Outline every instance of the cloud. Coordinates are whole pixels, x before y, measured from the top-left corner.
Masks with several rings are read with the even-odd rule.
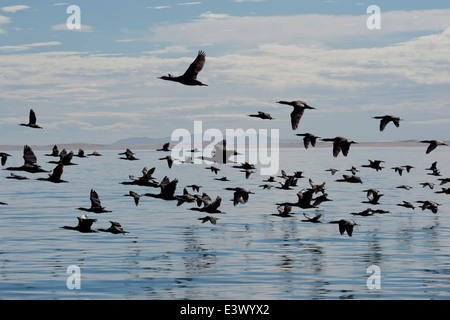
[[[49,42],[40,42],[27,44],[12,46],[0,46],[0,51],[19,51],[28,50],[34,47],[44,47],[61,45],[61,42],[55,41],[51,41]]]
[[[183,3],[178,3],[177,5],[187,6],[194,5],[198,5],[203,3],[201,2],[187,2]]]
[[[69,29],[66,24],[62,24],[54,25],[51,26],[51,30],[62,31],[67,31],[86,32],[93,32],[93,28],[90,26],[82,23],[81,25],[81,29]]]
[[[3,12],[14,13],[18,11],[23,10],[30,8],[29,6],[23,5],[16,5],[12,6],[2,7],[1,9]]]
[[[419,32],[434,32],[441,31],[449,26],[448,17],[450,13],[450,9],[442,9],[438,10],[398,11],[382,12],[381,30],[369,30],[365,22],[370,15],[364,14],[357,16],[341,15],[301,14],[286,16],[233,16],[221,13],[205,12],[196,19],[188,22],[169,25],[157,25],[150,28],[152,33],[151,40],[163,43],[174,43],[196,45],[202,45],[206,43],[223,44],[232,44],[232,51],[237,47],[244,48],[250,48],[264,43],[287,44],[301,44],[305,46],[338,44],[342,46],[343,40],[348,39],[350,45],[354,46],[355,41],[351,39],[367,40],[363,43],[373,46],[382,41],[388,36],[393,34]]]

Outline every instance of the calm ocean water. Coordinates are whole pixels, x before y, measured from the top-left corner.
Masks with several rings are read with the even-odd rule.
[[[125,150],[100,150],[102,157],[74,158],[75,166],[66,166],[62,178],[69,183],[59,184],[35,180],[47,175],[16,172],[31,179],[21,181],[6,179],[11,172],[2,169],[0,200],[9,204],[0,207],[0,299],[313,299],[450,299],[450,195],[436,194],[441,188],[439,181],[426,170],[435,160],[442,174],[441,178],[450,177],[450,149],[441,146],[427,156],[424,147],[352,147],[348,157],[332,158],[331,147],[307,149],[280,149],[280,168],[289,174],[301,170],[306,178],[300,180],[294,190],[264,190],[259,186],[266,177],[254,172],[247,181],[243,173],[229,165],[218,165],[221,169],[217,176],[202,165],[184,164],[168,168],[166,162],[158,160],[165,153],[148,150],[134,150],[139,161],[119,160],[118,153]],[[131,175],[140,176],[143,167],[157,167],[154,175],[159,181],[165,176],[179,180],[176,194],[181,194],[184,186],[196,183],[214,199],[219,195],[223,198],[221,209],[228,214],[218,215],[218,224],[202,223],[196,219],[206,214],[187,209],[196,205],[187,203],[177,207],[174,201],[142,197],[139,206],[135,206],[132,198],[122,196],[130,191],[158,193],[160,189],[138,186],[121,185]],[[99,219],[92,228],[108,228],[110,220],[120,222],[128,234],[93,233],[87,234],[59,228],[65,225],[77,225],[77,217],[84,213],[75,208],[90,206],[89,193],[92,188],[97,191],[104,206],[113,212],[100,214],[88,213],[89,217]],[[298,190],[309,187],[308,177],[317,183],[326,182],[326,191],[333,202],[323,202],[318,210],[293,208],[296,217],[284,218],[270,215],[276,212],[276,202],[296,202]],[[441,204],[437,214],[418,208],[414,210],[396,206],[403,201],[433,200]],[[232,192],[223,188],[245,186],[255,193],[246,204],[232,205]],[[334,181],[353,165],[357,165],[363,184],[351,184]],[[343,218],[357,221],[353,236],[340,235],[337,225],[325,222]],[[81,271],[80,289],[69,289],[67,267],[77,265]],[[377,206],[365,204],[366,196],[362,189],[379,189],[384,195]],[[379,288],[368,288],[367,281],[372,274],[367,268],[374,265],[379,268]],[[53,169],[48,151],[34,151],[43,169]],[[382,172],[360,167],[369,159],[384,160]],[[391,211],[367,217],[350,215],[369,207]],[[323,214],[322,223],[304,223],[302,212]],[[4,167],[22,165],[22,151],[9,153],[13,155]],[[410,173],[399,174],[390,168],[407,164],[415,166]],[[424,188],[419,184],[426,181],[435,182],[435,189]],[[341,170],[334,176],[324,170],[331,167]],[[215,177],[227,176],[231,182],[214,181]],[[411,190],[397,189],[402,184],[413,186]]]

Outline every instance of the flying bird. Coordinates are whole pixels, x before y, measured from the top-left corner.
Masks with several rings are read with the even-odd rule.
[[[78,221],[78,225],[74,227],[72,226],[64,226],[60,228],[74,230],[84,233],[89,233],[98,232],[95,230],[91,229],[92,224],[98,220],[96,219],[89,219],[87,215],[84,215],[77,217]]]
[[[4,166],[6,164],[7,158],[8,157],[12,156],[11,155],[7,153],[4,152],[0,152],[1,161],[1,165]]]
[[[81,208],[83,207],[77,208],[80,210],[97,213],[99,213],[112,212],[107,210],[101,205],[101,203],[99,197],[97,193],[94,189],[91,189],[90,193],[90,197],[91,207],[89,208]]]
[[[219,218],[211,216],[204,216],[206,217],[199,218],[197,219],[202,221],[202,223],[205,223],[209,221],[210,223],[215,225],[219,219]]]
[[[203,203],[204,205],[203,207],[199,208],[198,207],[190,208],[190,210],[202,212],[213,213],[211,214],[218,213],[225,214],[225,212],[220,211],[218,208],[220,207],[222,199],[220,196],[217,196],[216,200],[212,201],[212,199],[205,193],[203,193],[202,197],[198,199],[200,204]]]
[[[293,214],[291,213],[292,207],[288,205],[280,205],[277,207],[278,213],[272,213],[271,215],[277,216],[285,218],[286,217],[293,217]]]
[[[344,156],[347,156],[350,148],[351,144],[356,144],[358,143],[348,138],[337,136],[339,137],[331,138],[325,138],[321,140],[324,141],[333,142],[333,157],[337,157],[341,151]]]
[[[247,116],[254,117],[255,117],[263,119],[274,120],[274,118],[268,113],[260,111],[258,111],[258,114],[250,114]]]
[[[305,109],[317,109],[315,108],[310,106],[305,102],[301,100],[298,100],[294,101],[279,101],[276,103],[289,105],[294,108],[290,115],[291,119],[291,124],[292,130],[296,130],[298,127],[300,120],[302,117],[304,113]]]
[[[437,148],[437,146],[448,146],[448,144],[438,140],[422,140],[421,143],[427,143],[430,145],[427,147],[426,154],[428,154],[433,151],[433,150]]]
[[[125,157],[121,157],[120,159],[129,160],[139,160],[139,159],[135,157],[133,152],[128,148],[127,148],[125,152],[119,153],[119,155],[125,155]]]
[[[322,222],[318,220],[322,217],[322,214],[316,214],[315,216],[311,216],[305,213],[303,213],[303,214],[306,219],[307,220],[303,220],[301,221],[308,222],[316,223],[320,223]]]
[[[249,194],[254,194],[254,193],[245,188],[241,187],[233,187],[235,188],[227,187],[229,188],[225,188],[225,190],[234,191],[233,203],[235,207],[239,203],[243,204],[247,203],[249,198]]]
[[[109,232],[115,234],[123,234],[128,233],[128,231],[124,231],[120,223],[114,221],[110,221],[111,225],[108,229],[96,229],[99,231],[105,232]]]
[[[64,165],[61,161],[55,168],[48,173],[49,176],[46,178],[38,178],[37,180],[49,181],[55,183],[64,183],[68,181],[66,181],[61,179],[63,172]]]
[[[29,122],[27,123],[23,123],[19,125],[23,126],[27,126],[26,127],[42,129],[42,127],[36,124],[36,115],[33,109],[30,109],[29,116]]]
[[[159,151],[171,151],[169,150],[170,142],[168,142],[164,144],[162,148],[156,150]]]
[[[23,153],[24,165],[23,165],[19,167],[7,167],[6,170],[15,171],[25,171],[31,173],[44,172],[48,172],[40,167],[37,163],[37,158],[32,149],[28,145],[24,145]]]
[[[191,86],[209,86],[197,80],[197,76],[204,66],[206,58],[205,52],[199,51],[196,58],[190,65],[183,75],[179,76],[173,76],[170,74],[166,76],[159,77],[159,79],[167,80],[182,83],[180,84]]]
[[[345,232],[347,232],[348,236],[351,237],[353,233],[354,226],[358,225],[360,224],[357,224],[353,221],[345,219],[340,219],[342,220],[332,221],[328,223],[339,224],[339,231],[342,236]]]
[[[383,116],[376,116],[372,118],[375,119],[379,119],[380,121],[380,128],[379,126],[380,131],[383,131],[389,122],[391,122],[398,128],[400,124],[400,121],[404,120],[399,118],[400,117],[389,115],[385,115]]]
[[[309,133],[302,133],[300,134],[295,134],[298,136],[303,136],[303,140],[305,149],[308,149],[310,145],[313,147],[315,147],[317,139],[321,137],[319,137],[313,134]]]
[[[136,206],[138,206],[140,198],[141,197],[137,192],[133,191],[129,191],[129,193],[124,195],[125,196],[129,196],[133,197],[134,201]]]

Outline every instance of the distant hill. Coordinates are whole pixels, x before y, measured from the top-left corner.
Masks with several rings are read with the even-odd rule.
[[[167,142],[170,142],[171,138],[170,137],[162,138],[137,137],[130,137],[132,138],[127,138],[118,140],[112,144],[110,145],[115,146],[150,146],[161,145]]]

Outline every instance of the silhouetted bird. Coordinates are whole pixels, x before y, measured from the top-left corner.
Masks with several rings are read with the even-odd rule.
[[[64,226],[60,228],[74,230],[84,233],[89,233],[98,232],[95,230],[91,229],[92,224],[98,220],[96,219],[89,219],[87,215],[84,215],[77,217],[78,221],[78,225],[74,227],[72,226]]]
[[[28,179],[27,177],[19,175],[17,175],[13,173],[11,173],[10,176],[6,177],[8,179],[24,180]]]
[[[370,208],[368,208],[360,212],[353,212],[350,214],[354,215],[365,216],[370,216],[374,215],[374,211]]]
[[[282,205],[297,206],[303,209],[317,208],[313,205],[315,204],[311,204],[313,197],[314,193],[314,189],[303,189],[297,193],[298,201],[295,203],[287,202],[281,203],[277,203],[277,205]]]
[[[231,181],[226,177],[225,176],[221,178],[214,178],[214,180],[223,181]]]
[[[93,153],[88,154],[88,156],[102,156],[99,152],[95,151],[91,152]]]
[[[214,166],[209,166],[211,167],[207,167],[204,169],[209,169],[217,175],[218,171],[220,171],[220,169]]]
[[[11,155],[7,153],[3,152],[0,152],[1,162],[2,166],[4,166],[6,164],[7,158],[8,157],[12,156]]]
[[[430,182],[426,182],[422,183],[419,183],[423,186],[421,187],[429,187],[431,189],[435,188],[434,187],[434,183]]]
[[[315,147],[317,139],[319,138],[321,138],[316,135],[309,133],[304,133],[300,134],[295,134],[298,136],[303,136],[303,140],[305,149],[308,149],[310,145],[313,147]]]
[[[253,172],[254,173],[255,172],[248,169],[244,170],[240,170],[241,172],[245,172],[245,176],[247,180]]]
[[[450,182],[450,178],[438,178],[438,179],[440,182],[441,180],[440,185],[443,185]]]
[[[171,151],[169,150],[170,142],[166,142],[168,143],[165,143],[161,149],[157,149],[157,151]]]
[[[190,210],[202,212],[213,213],[218,213],[225,214],[225,212],[220,211],[218,208],[220,207],[222,199],[219,195],[214,202],[206,193],[203,193],[202,197],[200,199],[201,202],[203,202],[204,206],[200,208],[196,207],[192,208],[190,208]]]
[[[83,207],[77,208],[80,210],[97,213],[99,213],[112,212],[107,210],[101,205],[101,203],[99,197],[97,193],[94,189],[91,189],[90,193],[90,197],[91,207],[89,208],[81,208]]]
[[[257,117],[263,119],[273,120],[274,118],[268,113],[260,111],[258,111],[258,114],[250,114],[247,116],[253,117]]]
[[[79,149],[77,154],[75,154],[73,155],[81,158],[83,158],[87,157],[85,154],[84,150],[80,148],[81,149]]]
[[[141,177],[137,177],[133,175],[129,175],[129,179],[132,181],[121,182],[121,184],[132,185],[148,186],[153,187],[159,187],[159,183],[155,181],[154,182],[154,177],[152,175],[154,172],[156,168],[154,167],[149,170],[145,166],[142,170],[142,175]]]
[[[275,182],[275,178],[272,176],[271,176],[267,179],[262,181],[265,182]]]
[[[129,196],[133,197],[134,201],[136,206],[138,206],[140,198],[141,197],[137,192],[133,191],[129,191],[129,193],[124,195],[125,196]]]
[[[36,124],[36,115],[32,108],[31,110],[30,108],[29,117],[29,122],[27,124],[23,123],[19,125],[24,126],[26,126],[32,128],[36,128],[41,129],[43,128]]]
[[[139,160],[139,159],[135,157],[133,152],[129,149],[127,148],[125,152],[119,153],[119,155],[125,155],[125,157],[121,157],[120,159],[129,160],[133,161],[134,160]]]
[[[46,154],[46,156],[59,157],[59,150],[57,146],[58,145],[54,145],[52,149],[52,153],[48,154]]]
[[[448,146],[448,144],[438,140],[422,140],[421,143],[427,143],[430,145],[427,147],[426,154],[428,154],[433,151],[433,150],[437,148],[437,146]]]
[[[392,169],[396,172],[401,176],[402,176],[403,172],[403,168],[401,167],[396,166],[398,167],[394,167],[390,168]]]
[[[19,167],[7,167],[6,170],[15,171],[25,171],[30,173],[47,172],[49,172],[43,169],[38,165],[37,164],[37,158],[32,149],[28,145],[24,145],[23,153],[24,165],[23,165]]]
[[[239,164],[241,165],[237,165],[231,166],[234,168],[247,169],[251,170],[249,169],[256,169],[255,165],[248,162],[244,162],[244,163]]]
[[[298,101],[279,101],[276,103],[282,104],[291,105],[294,109],[291,113],[290,115],[291,119],[291,124],[292,130],[296,130],[298,127],[301,118],[302,118],[305,109],[317,109],[315,108],[310,106],[305,102],[301,100],[296,100]]]
[[[50,171],[47,178],[39,178],[36,180],[40,180],[49,181],[55,183],[64,183],[68,181],[66,181],[61,179],[62,174],[63,174],[64,165],[61,161],[52,171]]]
[[[263,187],[263,189],[268,189],[269,191],[272,187],[272,185],[266,184],[262,185],[259,185],[259,187]]]
[[[209,216],[204,216],[206,217],[199,218],[197,219],[202,221],[202,223],[205,223],[209,221],[210,223],[215,225],[219,219],[220,218]]]
[[[368,189],[366,190],[362,190],[365,192],[368,199],[368,201],[363,201],[363,203],[367,203],[372,204],[374,205],[379,204],[379,200],[383,195],[378,190],[372,189]]]
[[[278,213],[272,213],[271,215],[277,216],[285,218],[286,217],[293,217],[294,215],[290,213],[292,209],[292,207],[288,205],[281,205],[277,207]]]
[[[115,234],[124,234],[129,232],[125,231],[124,231],[120,223],[114,221],[110,221],[111,225],[108,229],[97,229],[98,231],[105,232],[109,232]]]
[[[412,189],[412,187],[407,185],[402,185],[395,187],[398,188],[408,190]]]
[[[173,164],[174,160],[172,156],[165,156],[167,157],[159,158],[159,160],[167,160],[168,167],[171,168]]]
[[[450,188],[441,188],[442,189],[441,191],[437,191],[434,193],[441,194],[450,194]]]
[[[233,203],[235,207],[238,203],[244,204],[247,203],[249,199],[249,195],[254,193],[245,188],[239,187],[232,187],[234,188],[229,187],[227,188],[225,188],[225,190],[234,191]]]
[[[176,196],[174,194],[178,183],[178,179],[174,178],[171,182],[170,180],[166,175],[161,182],[159,184],[160,190],[161,190],[159,194],[157,194],[145,193],[144,196],[147,196],[155,198],[159,198],[165,200],[177,200]]]
[[[382,116],[376,116],[372,118],[377,119],[381,120],[380,121],[380,128],[379,126],[380,131],[383,131],[389,122],[391,122],[398,128],[400,124],[400,121],[403,121],[399,117],[390,115],[386,115]]]
[[[345,219],[340,219],[342,220],[334,221],[330,221],[329,223],[339,224],[339,231],[342,236],[345,232],[347,232],[348,236],[352,237],[354,226],[359,225],[353,221]]]
[[[331,175],[333,175],[340,170],[334,168],[330,168],[325,170],[326,171],[332,172],[331,173]]]
[[[341,151],[344,156],[347,156],[350,148],[351,144],[356,144],[358,143],[348,138],[337,136],[339,137],[331,138],[325,138],[321,140],[324,141],[333,142],[333,157],[337,157]]]
[[[353,175],[343,175],[343,179],[338,179],[334,181],[340,182],[357,183],[363,183],[360,177]]]
[[[186,202],[193,202],[197,200],[197,196],[189,193],[185,187],[183,190],[183,194],[181,195],[176,196],[177,200],[178,198],[177,206],[179,206]]]
[[[201,187],[201,186],[194,184],[193,185],[189,185],[186,187],[191,187],[193,191],[199,192],[199,191]]]
[[[72,160],[74,155],[73,151],[67,152],[66,149],[64,149],[60,152],[59,157],[60,157],[59,161],[48,161],[48,163],[56,164],[61,163],[62,163],[66,166],[74,165],[78,165],[76,163],[72,163]]]
[[[381,166],[381,163],[383,163],[386,161],[378,160],[372,160],[368,159],[369,163],[368,165],[361,165],[361,167],[366,167],[374,169],[377,171],[379,171],[383,169],[384,167]]]
[[[423,210],[421,211],[427,210],[427,209],[432,211],[435,215],[438,211],[438,206],[441,205],[433,201],[427,200],[424,201],[415,201],[418,203],[422,203],[421,209]]]
[[[406,208],[410,208],[414,210],[415,210],[415,208],[413,204],[407,201],[402,200],[404,201],[403,202],[399,204],[397,204],[397,206],[401,206]]]
[[[403,165],[405,166],[401,166],[405,168],[408,173],[409,173],[412,168],[415,168],[413,166],[409,165]]]
[[[303,213],[303,214],[306,219],[307,220],[300,220],[304,222],[320,223],[322,222],[318,220],[322,217],[322,214],[316,214],[315,216],[311,216],[305,213]]]
[[[197,75],[202,69],[205,63],[206,57],[205,59],[206,54],[202,51],[199,51],[196,58],[190,65],[183,75],[179,76],[173,76],[170,74],[166,76],[159,77],[159,79],[167,80],[181,83],[182,84],[190,86],[207,86],[207,85],[197,80]]]

